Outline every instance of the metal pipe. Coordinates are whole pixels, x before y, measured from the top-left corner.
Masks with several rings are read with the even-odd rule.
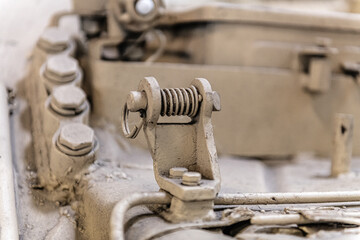
[[[111,232],[111,240],[125,240],[124,232],[125,222],[125,215],[127,211],[131,208],[139,205],[150,204],[170,204],[171,200],[170,196],[164,192],[152,192],[148,193],[135,193],[128,196],[124,198],[116,204],[112,211],[111,216],[110,222]]]
[[[216,197],[215,202],[216,205],[242,205],[265,204],[290,204],[313,203],[340,202],[355,202],[360,201],[360,191],[340,191],[338,192],[311,192],[289,193],[249,193],[227,194],[220,194]]]
[[[19,239],[18,227],[16,210],[15,203],[14,180],[13,176],[12,157],[11,148],[10,131],[9,118],[8,97],[6,89],[4,85],[0,81],[0,124],[1,128],[0,135],[0,223],[1,229],[0,233],[1,239],[8,239],[15,240]]]
[[[348,224],[360,225],[360,219],[354,217],[350,217],[342,216],[337,218],[331,217],[327,218],[323,216],[318,216],[317,218],[319,219],[308,219],[300,214],[294,213],[296,214],[273,214],[267,215],[255,216],[251,218],[251,224],[258,225],[278,225],[301,224],[318,223],[323,222],[334,222]]]
[[[251,224],[258,225],[279,225],[298,224],[305,224],[309,223],[314,222],[305,218],[299,214],[270,214],[272,215],[267,215],[255,216],[251,218]]]

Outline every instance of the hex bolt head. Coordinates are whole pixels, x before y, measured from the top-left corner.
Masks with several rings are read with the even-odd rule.
[[[169,174],[171,178],[180,178],[182,177],[184,173],[188,172],[188,169],[183,167],[174,167],[169,170]]]
[[[92,129],[86,125],[79,123],[71,123],[66,125],[61,128],[58,140],[58,143],[74,151],[80,150],[86,148],[90,148],[91,151],[91,146],[93,146],[95,139],[95,137],[93,129]]]
[[[81,107],[84,103],[86,100],[86,95],[84,91],[80,88],[73,85],[66,85],[55,88],[52,94],[51,103],[53,105],[55,105],[59,108],[64,109],[77,109]]]
[[[46,67],[46,71],[47,71],[51,74],[56,76],[60,78],[64,78],[70,76],[76,75],[79,68],[77,60],[69,56],[65,55],[57,55],[51,57],[47,60]]]
[[[39,44],[46,49],[56,51],[61,51],[67,48],[68,45],[70,40],[70,35],[66,32],[56,27],[50,27],[45,30],[40,37]]]
[[[191,186],[195,186],[200,184],[201,178],[201,174],[197,172],[185,172],[182,177],[182,184],[184,185]]]

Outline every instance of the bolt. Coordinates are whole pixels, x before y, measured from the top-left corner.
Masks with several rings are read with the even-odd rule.
[[[183,167],[174,167],[170,169],[169,172],[170,177],[175,178],[180,178],[182,177],[184,173],[188,171],[188,169]]]
[[[129,110],[129,111],[134,112],[138,111],[142,109],[146,109],[147,105],[147,100],[145,92],[133,91],[132,91],[128,94],[127,101],[127,106]]]
[[[58,140],[58,144],[64,146],[73,151],[77,151],[85,149],[90,150],[87,152],[90,152],[93,146],[95,139],[94,131],[89,127],[86,125],[79,123],[71,123],[66,125],[61,128],[60,133]]]
[[[85,103],[86,99],[86,95],[82,89],[78,87],[71,85],[66,85],[55,88],[52,94],[51,101],[51,107],[57,112],[64,115],[74,115],[78,113],[83,111],[86,107]]]
[[[138,0],[135,4],[135,9],[138,14],[143,15],[147,15],[153,11],[155,7],[155,4],[153,0]]]
[[[73,58],[66,55],[57,55],[52,57],[51,57],[47,60],[46,65],[46,69],[45,74],[48,79],[58,82],[67,82],[71,81],[75,79],[79,68],[77,60]]]
[[[45,30],[42,34],[39,40],[39,45],[46,50],[57,52],[59,52],[65,50],[68,46],[70,39],[70,35],[66,32],[56,27],[50,27]]]
[[[182,184],[184,185],[191,186],[195,186],[200,184],[201,178],[201,174],[197,172],[185,172],[182,176]]]

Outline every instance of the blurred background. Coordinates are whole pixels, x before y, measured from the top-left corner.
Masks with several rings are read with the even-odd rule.
[[[48,23],[51,16],[58,11],[71,10],[72,6],[72,0],[0,0],[0,66],[1,72],[0,77],[0,81],[5,82],[7,86],[14,87],[18,81],[24,78],[26,71],[27,60],[31,55],[31,51],[38,37]],[[236,3],[250,5],[260,5],[268,7],[286,8],[298,11],[321,11],[354,12],[360,11],[360,0],[266,0],[195,0],[165,0],[166,6],[170,8],[187,7],[215,2],[221,2]]]

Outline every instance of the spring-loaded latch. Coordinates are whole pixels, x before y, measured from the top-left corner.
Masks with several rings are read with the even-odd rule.
[[[170,88],[160,89],[157,80],[152,77],[147,77],[139,83],[138,91],[130,92],[124,107],[122,129],[127,137],[134,138],[142,127],[154,162],[154,174],[159,187],[173,196],[168,214],[164,214],[165,218],[173,222],[185,221],[208,220],[214,216],[213,207],[213,202],[220,188],[220,174],[217,160],[217,156],[211,121],[212,111],[220,111],[220,99],[218,94],[212,90],[211,86],[207,80],[202,78],[194,78],[189,88]],[[166,123],[158,122],[159,116],[187,116],[191,118],[191,122],[170,122]],[[129,112],[136,112],[140,112],[141,122],[129,131],[127,119]],[[194,206],[199,206],[200,203],[202,211],[193,211]]]
[[[193,118],[198,114],[202,97],[199,93],[195,86],[192,85],[188,88],[168,88],[160,89],[161,101],[160,116],[164,117],[167,116],[187,116]],[[124,135],[128,138],[136,138],[139,132],[144,124],[144,120],[146,116],[146,109],[148,104],[148,100],[145,91],[131,91],[128,95],[127,100],[123,108],[122,128]],[[135,125],[130,132],[129,127],[128,120],[129,112],[140,112],[141,119],[139,123]]]
[[[160,116],[181,116],[185,115],[191,117],[195,117],[198,112],[200,104],[202,100],[202,96],[198,92],[196,88],[192,85],[188,88],[166,88],[160,90],[161,94],[161,109]]]

